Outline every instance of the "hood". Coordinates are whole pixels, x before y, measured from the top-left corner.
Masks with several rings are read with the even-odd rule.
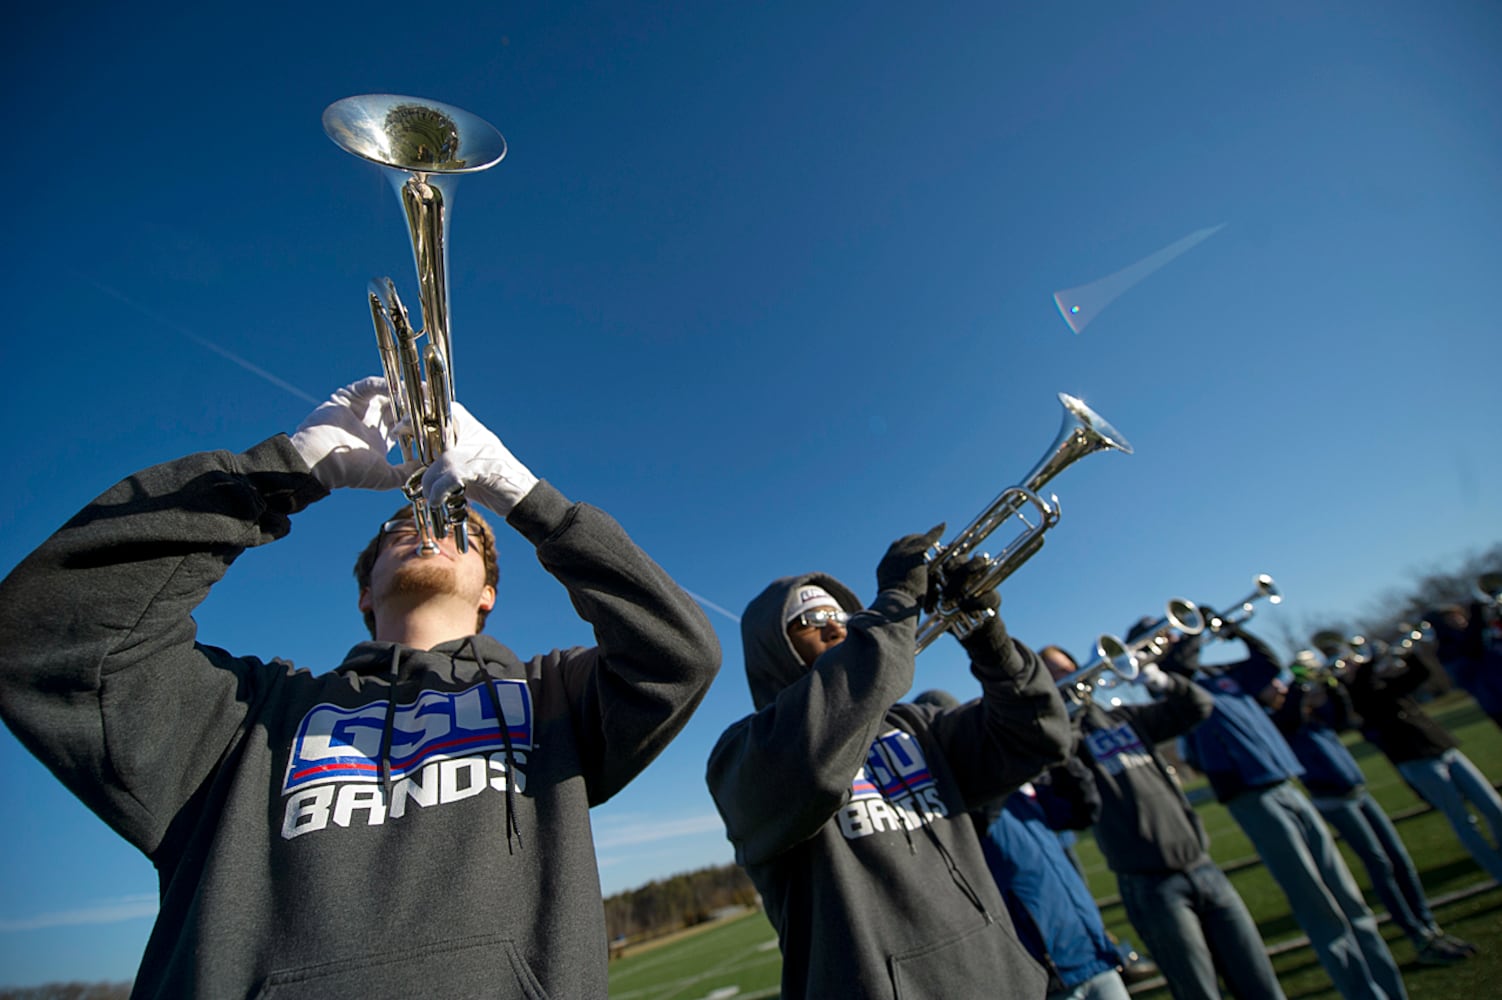
[[[439,656],[447,656],[459,680],[469,680],[469,670],[477,678],[482,662],[503,665],[514,670],[523,669],[523,664],[513,651],[488,635],[477,634],[473,636],[447,641],[436,646],[430,652]],[[400,650],[401,673],[405,675],[407,666],[414,656],[423,652],[389,642],[369,640],[359,643],[350,649],[344,660],[336,669],[366,675],[391,676],[394,647]],[[429,659],[425,665],[428,669],[442,669],[439,663]]]
[[[808,670],[795,650],[786,632],[787,610],[795,604],[797,587],[815,583],[833,596],[843,610],[853,614],[863,609],[863,604],[849,588],[828,574],[808,573],[775,580],[749,603],[741,617],[741,635],[747,678],[754,706],[759,710],[774,700],[779,692],[803,676]]]

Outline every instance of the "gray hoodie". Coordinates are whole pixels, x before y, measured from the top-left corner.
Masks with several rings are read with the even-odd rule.
[[[706,778],[740,862],[760,892],[783,949],[783,999],[843,997],[899,998],[1042,997],[1047,977],[1019,945],[967,813],[1005,795],[1065,756],[1069,734],[1066,714],[1045,669],[1031,651],[1007,638],[998,619],[993,624],[1002,663],[971,663],[984,697],[952,710],[895,702],[912,686],[917,609],[914,596],[897,589],[883,591],[867,611],[848,587],[822,573],[777,580],[752,601],[741,620],[746,669],[756,712],[728,729],[712,752]],[[852,613],[846,640],[805,667],[784,630],[798,586],[819,584]]]
[[[239,455],[206,452],[149,469],[105,492],[0,582],[0,714],[24,744],[110,826],[151,858],[159,873],[161,905],[135,984],[136,997],[383,997],[600,998],[606,996],[606,929],[587,809],[619,792],[679,731],[717,673],[719,646],[703,613],[607,516],[540,483],[508,517],[594,628],[598,646],[558,650],[523,661],[495,640],[480,635],[421,650],[380,642],[359,643],[337,669],[318,674],[197,644],[191,613],[242,550],[286,535],[290,516],[325,494],[284,436]]]

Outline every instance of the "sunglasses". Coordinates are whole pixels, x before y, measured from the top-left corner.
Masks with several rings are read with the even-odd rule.
[[[817,609],[801,613],[792,620],[805,628],[822,629],[831,624],[846,625],[852,616],[843,610]]]

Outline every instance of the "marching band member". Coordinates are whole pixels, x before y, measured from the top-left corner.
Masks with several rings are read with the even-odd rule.
[[[1157,698],[1146,704],[1125,704],[1107,709],[1087,698],[1076,715],[1078,757],[1089,768],[1102,803],[1094,834],[1107,864],[1115,874],[1126,914],[1165,977],[1175,1000],[1216,1000],[1221,996],[1216,970],[1222,971],[1232,994],[1240,1000],[1281,1000],[1284,996],[1251,914],[1229,880],[1210,858],[1206,829],[1156,745],[1189,732],[1212,714],[1212,697],[1185,677],[1173,677],[1148,664],[1138,678]],[[1056,681],[1075,673],[1079,665],[1062,648],[1048,645],[1040,654]]]
[[[160,875],[160,910],[135,981],[134,997],[605,996],[607,935],[587,810],[622,789],[682,727],[716,674],[720,649],[697,605],[601,511],[569,500],[529,471],[481,424],[455,403],[458,441],[424,476],[427,497],[443,496],[459,484],[529,541],[594,630],[598,643],[522,659],[477,629],[495,600],[495,552],[489,528],[475,515],[467,553],[445,538],[437,555],[421,556],[410,519],[388,521],[361,557],[359,604],[374,632],[335,669],[316,674],[195,642],[194,609],[242,551],[285,537],[297,512],[341,488],[391,489],[412,470],[387,463],[394,431],[384,381],[371,378],[334,393],[291,438],[279,435],[246,451],[196,454],[131,475],[74,517],[0,583],[0,714],[25,745],[97,814],[150,858]]]
[[[1356,666],[1346,679],[1353,705],[1363,720],[1362,733],[1381,750],[1406,781],[1426,801],[1445,815],[1465,849],[1488,875],[1502,883],[1502,800],[1490,781],[1458,747],[1457,740],[1425,712],[1413,696],[1428,680],[1430,669],[1421,655],[1392,653],[1392,664],[1377,658]],[[1471,814],[1472,807],[1482,822],[1478,823]],[[1482,830],[1490,829],[1490,839]]]
[[[1393,823],[1366,787],[1365,776],[1338,734],[1354,724],[1354,714],[1349,697],[1334,674],[1311,675],[1306,660],[1291,668],[1296,682],[1288,687],[1281,705],[1271,715],[1304,769],[1303,783],[1317,809],[1364,863],[1373,888],[1393,919],[1411,941],[1421,964],[1446,965],[1461,961],[1475,952],[1471,945],[1442,931],[1431,911],[1415,866]]]
[[[1014,790],[1065,755],[1069,729],[1062,704],[1035,654],[1010,638],[998,616],[962,640],[983,696],[952,711],[897,702],[913,682],[916,624],[931,588],[924,553],[939,537],[938,529],[895,541],[877,568],[878,596],[867,609],[849,588],[827,574],[813,573],[776,580],[750,602],[741,621],[746,670],[755,712],[727,729],[710,755],[706,779],[741,864],[758,889],[783,951],[783,1000],[832,997],[875,998],[1042,997],[1045,975],[1019,944],[995,883],[989,874],[969,812]],[[1000,605],[993,591],[971,601],[969,612]]]
[[[1246,660],[1218,668],[1212,676],[1199,668],[1198,653],[1203,634],[1182,638],[1161,661],[1161,668],[1194,678],[1213,697],[1213,710],[1207,720],[1184,737],[1187,762],[1207,775],[1216,795],[1250,839],[1266,867],[1287,896],[1294,915],[1337,989],[1346,999],[1406,1000],[1406,987],[1376,922],[1320,815],[1292,781],[1305,771],[1263,707],[1275,709],[1287,690],[1277,678],[1281,668],[1268,646],[1233,622],[1225,621],[1218,633],[1221,638],[1241,638],[1250,652]],[[1216,617],[1210,609],[1200,605],[1207,620]]]

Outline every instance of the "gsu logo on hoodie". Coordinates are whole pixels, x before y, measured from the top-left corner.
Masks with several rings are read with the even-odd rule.
[[[414,701],[396,706],[388,755],[392,783],[389,803],[381,779],[381,752],[389,704],[385,700],[350,709],[324,703],[311,709],[298,726],[282,787],[285,804],[282,837],[289,839],[331,827],[347,827],[356,821],[373,826],[403,817],[409,807],[426,808],[464,799],[491,789],[504,792],[508,780],[505,743],[491,700],[481,683],[460,692],[423,691]],[[533,705],[524,681],[492,680],[509,734],[516,792],[525,791],[525,764],[533,745]]]
[[[834,815],[843,835],[848,839],[856,839],[884,832],[916,829],[923,822],[947,816],[948,812],[919,743],[910,733],[894,730],[877,738],[868,752],[866,763],[856,774],[852,783],[850,801]]]

